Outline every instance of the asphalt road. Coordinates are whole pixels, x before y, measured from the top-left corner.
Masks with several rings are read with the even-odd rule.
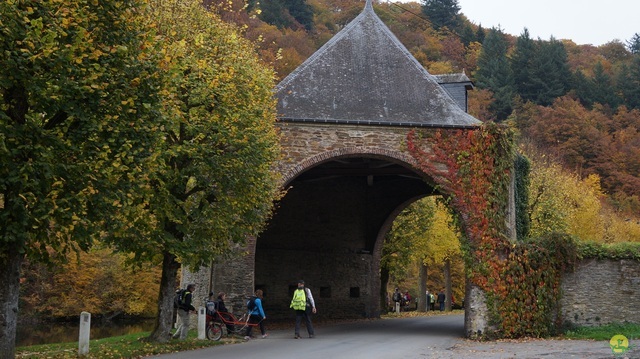
[[[464,315],[437,315],[436,316],[374,320],[332,325],[316,325],[316,338],[309,338],[305,335],[300,339],[293,339],[293,324],[290,329],[269,331],[269,336],[264,339],[255,339],[242,343],[217,346],[204,349],[157,356],[152,358],[173,359],[247,358],[310,359],[357,359],[361,358],[374,359],[417,358],[452,359],[470,359],[474,358],[493,359],[526,358],[531,359],[572,358],[591,359],[616,358],[640,358],[640,350],[636,350],[639,343],[631,343],[634,349],[621,356],[614,356],[606,341],[562,340],[530,340],[487,342],[477,342],[464,339]],[[306,333],[303,326],[301,333]]]

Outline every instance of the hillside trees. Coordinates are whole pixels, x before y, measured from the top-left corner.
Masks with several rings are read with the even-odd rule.
[[[88,311],[95,317],[101,317],[107,319],[125,316],[138,316],[151,317],[155,315],[157,310],[157,298],[162,269],[156,264],[141,264],[139,268],[132,268],[127,263],[132,256],[126,254],[114,253],[112,249],[97,245],[86,252],[82,252],[77,255],[70,255],[67,263],[53,267],[48,267],[39,263],[31,263],[27,257],[23,269],[20,303],[21,316],[59,318],[68,318],[77,317],[80,311]]]
[[[488,33],[482,45],[482,49],[477,61],[477,69],[475,76],[478,87],[482,89],[487,89],[493,92],[494,100],[490,107],[491,111],[495,114],[498,121],[505,120],[511,112],[514,93],[513,75],[507,58],[508,44],[501,29],[492,28]]]
[[[533,59],[533,68],[532,77],[528,80],[535,84],[535,92],[533,102],[540,105],[547,106],[551,104],[555,99],[567,93],[569,89],[570,73],[567,62],[567,56],[563,43],[553,38],[548,41],[542,41],[538,40],[535,55]]]
[[[635,33],[630,40],[627,41],[627,46],[629,50],[632,54],[640,54],[640,33]]]
[[[536,95],[536,89],[533,82],[530,80],[534,71],[533,62],[535,55],[535,41],[530,37],[528,29],[524,28],[523,32],[518,38],[512,55],[510,58],[510,65],[513,70],[514,87],[517,93],[523,101],[533,101]]]
[[[457,29],[461,25],[460,13],[460,7],[457,0],[422,0],[422,12],[430,21],[434,29],[438,30],[445,27],[451,30]]]
[[[139,3],[135,1],[102,2],[70,1],[0,2],[0,21],[3,25],[0,40],[0,213],[0,325],[0,353],[9,358],[14,356],[15,334],[18,306],[19,273],[21,265],[27,256],[31,261],[50,263],[74,251],[89,248],[104,222],[113,217],[117,209],[113,204],[119,201],[127,201],[139,188],[138,178],[144,177],[150,157],[149,149],[156,147],[159,123],[155,118],[158,105],[155,42],[147,36],[145,25],[138,15]],[[124,219],[130,212],[124,211],[120,214]]]
[[[255,7],[259,7],[261,11],[259,17],[261,19],[267,23],[277,26],[279,28],[301,26],[310,31],[313,27],[313,12],[311,7],[307,4],[306,0],[272,0],[270,1],[262,1],[254,5]]]
[[[162,276],[158,301],[158,316],[149,340],[166,342],[171,327],[176,276],[181,264],[197,271],[199,266],[208,265],[234,243],[256,234],[270,214],[277,191],[277,177],[270,168],[279,154],[278,140],[274,125],[275,105],[272,95],[274,73],[258,60],[253,47],[239,35],[235,26],[224,23],[214,14],[205,10],[198,1],[156,1],[150,2],[148,15],[162,41],[163,62],[161,68],[166,76],[162,114],[168,121],[162,132],[164,140],[158,147],[158,164],[148,175],[149,186],[144,193],[146,206],[142,211],[154,219],[154,226],[141,233],[131,231],[124,241],[117,238],[110,242],[121,251],[134,253],[137,260],[162,260]]]

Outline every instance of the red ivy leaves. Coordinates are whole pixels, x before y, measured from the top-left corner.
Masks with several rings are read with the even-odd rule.
[[[414,131],[408,134],[408,150],[417,162],[421,170],[431,175],[461,218],[461,224],[470,244],[471,256],[475,264],[471,280],[486,291],[489,300],[494,300],[492,317],[497,318],[498,334],[503,337],[542,336],[549,334],[554,318],[548,304],[556,302],[559,295],[560,272],[568,259],[563,255],[556,255],[551,248],[558,245],[569,247],[570,240],[551,238],[546,246],[533,243],[513,243],[506,238],[506,218],[511,169],[513,164],[513,136],[507,128],[486,122],[483,126],[474,129],[442,130],[422,136]]]

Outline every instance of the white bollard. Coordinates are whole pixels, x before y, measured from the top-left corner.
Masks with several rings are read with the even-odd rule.
[[[79,347],[78,352],[79,356],[86,356],[89,352],[90,334],[91,314],[87,312],[82,312],[80,317],[79,338]]]
[[[398,313],[399,315],[400,311],[400,304],[399,302],[395,302],[395,309],[396,313]]]
[[[198,326],[198,340],[202,340],[206,339],[206,308],[202,307],[198,307],[198,321],[197,319]]]

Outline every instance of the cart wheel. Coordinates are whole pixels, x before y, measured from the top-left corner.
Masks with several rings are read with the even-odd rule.
[[[208,324],[207,326],[206,335],[209,340],[212,340],[216,341],[220,340],[222,336],[223,330],[220,324],[218,323],[213,322]]]

